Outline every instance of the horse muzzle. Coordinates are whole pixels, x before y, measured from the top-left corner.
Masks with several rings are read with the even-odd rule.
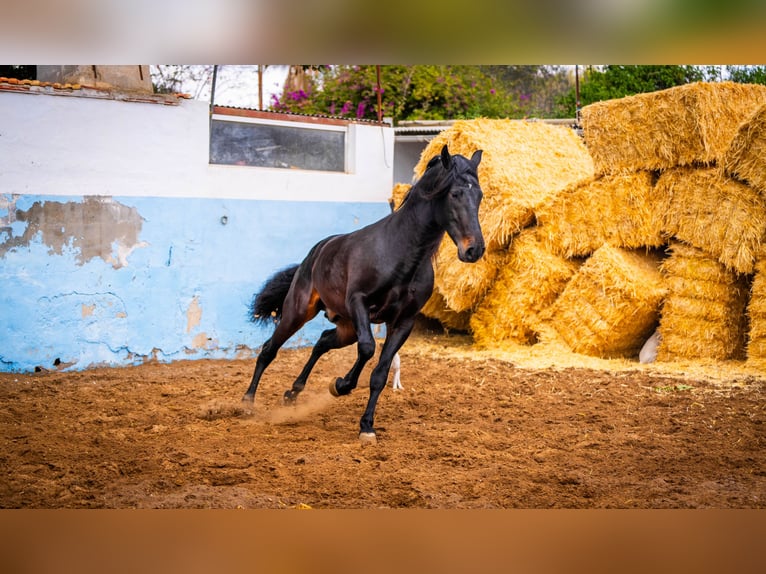
[[[462,262],[473,263],[479,260],[485,252],[485,246],[483,238],[475,239],[477,238],[465,238],[458,244],[458,257]]]

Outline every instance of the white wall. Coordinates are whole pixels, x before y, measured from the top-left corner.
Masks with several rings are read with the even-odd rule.
[[[0,169],[5,185],[2,193],[24,193],[45,188],[47,194],[188,197],[208,197],[267,200],[380,202],[388,200],[393,184],[393,129],[374,125],[350,124],[354,173],[332,173],[252,167],[212,165],[208,163],[208,145],[209,116],[207,103],[185,99],[175,106],[73,97],[23,94],[0,92]]]

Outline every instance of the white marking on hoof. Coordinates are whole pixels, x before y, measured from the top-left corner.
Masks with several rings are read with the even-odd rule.
[[[360,442],[364,445],[365,444],[376,444],[377,442],[376,434],[373,432],[360,432],[359,437]]]
[[[335,397],[339,397],[340,395],[337,390],[336,381],[334,381],[330,383],[329,388],[330,393]]]

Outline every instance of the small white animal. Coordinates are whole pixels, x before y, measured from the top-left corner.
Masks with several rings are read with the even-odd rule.
[[[654,362],[656,359],[658,346],[661,341],[661,333],[657,330],[650,336],[644,344],[639,354],[639,359],[640,363],[645,364]]]
[[[399,354],[397,352],[392,360],[393,378],[393,389],[398,390],[403,389],[400,378],[400,367],[401,363]]]

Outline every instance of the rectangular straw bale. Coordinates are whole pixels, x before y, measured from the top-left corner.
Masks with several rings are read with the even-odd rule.
[[[655,258],[639,251],[629,251],[606,244],[594,252],[569,282],[548,313],[550,324],[574,352],[607,358],[635,356],[656,326],[659,308],[665,291]]]
[[[713,257],[699,249],[676,241],[670,248],[671,255],[661,266],[668,292],[661,310],[659,329],[661,340],[658,347],[657,359],[661,361],[704,358],[722,360],[743,357],[746,327],[745,307],[748,296],[747,280],[727,269]]]
[[[740,273],[752,273],[755,258],[766,233],[766,198],[749,186],[725,176],[718,169],[675,168],[662,173],[657,183],[657,192],[661,199],[660,209],[664,216],[662,226],[665,232],[712,255],[728,268]]]
[[[747,310],[747,316],[749,320],[749,334],[746,349],[746,356],[749,363],[761,368],[766,368],[766,248],[760,252],[755,268]]]
[[[533,221],[533,211],[535,207],[568,186],[593,177],[593,162],[581,138],[570,128],[529,121],[501,119],[458,120],[450,127],[434,137],[422,153],[420,160],[414,169],[416,177],[421,177],[429,160],[440,152],[445,143],[452,154],[458,153],[470,158],[478,148],[484,151],[479,171],[479,179],[484,195],[479,216],[488,249],[493,250],[506,248],[513,236]]]
[[[589,255],[605,243],[622,248],[659,247],[665,243],[661,230],[662,217],[654,183],[654,175],[646,170],[626,174],[604,175],[590,181],[571,186],[536,209],[537,222],[548,246],[554,252],[567,257]]]
[[[766,195],[766,105],[762,105],[747,121],[742,123],[725,154],[722,163],[725,173],[734,178],[747,183],[756,189],[762,194]]]
[[[582,109],[582,123],[585,142],[593,158],[596,172],[600,174],[647,170],[658,170],[701,163],[709,164],[722,159],[741,123],[750,117],[766,100],[766,86],[728,82],[698,82],[659,91],[593,103]]]
[[[516,238],[502,263],[492,286],[470,319],[470,326],[474,341],[480,347],[492,347],[506,340],[529,345],[537,341],[538,314],[552,304],[579,267],[579,262],[568,260],[549,251],[543,244],[534,227],[521,232]]]
[[[459,260],[457,256],[457,246],[446,236],[440,245],[434,260],[434,284],[441,294],[447,307],[456,312],[473,311],[493,284],[502,260],[505,256],[505,250],[486,251],[482,258],[474,263],[466,263]]]

